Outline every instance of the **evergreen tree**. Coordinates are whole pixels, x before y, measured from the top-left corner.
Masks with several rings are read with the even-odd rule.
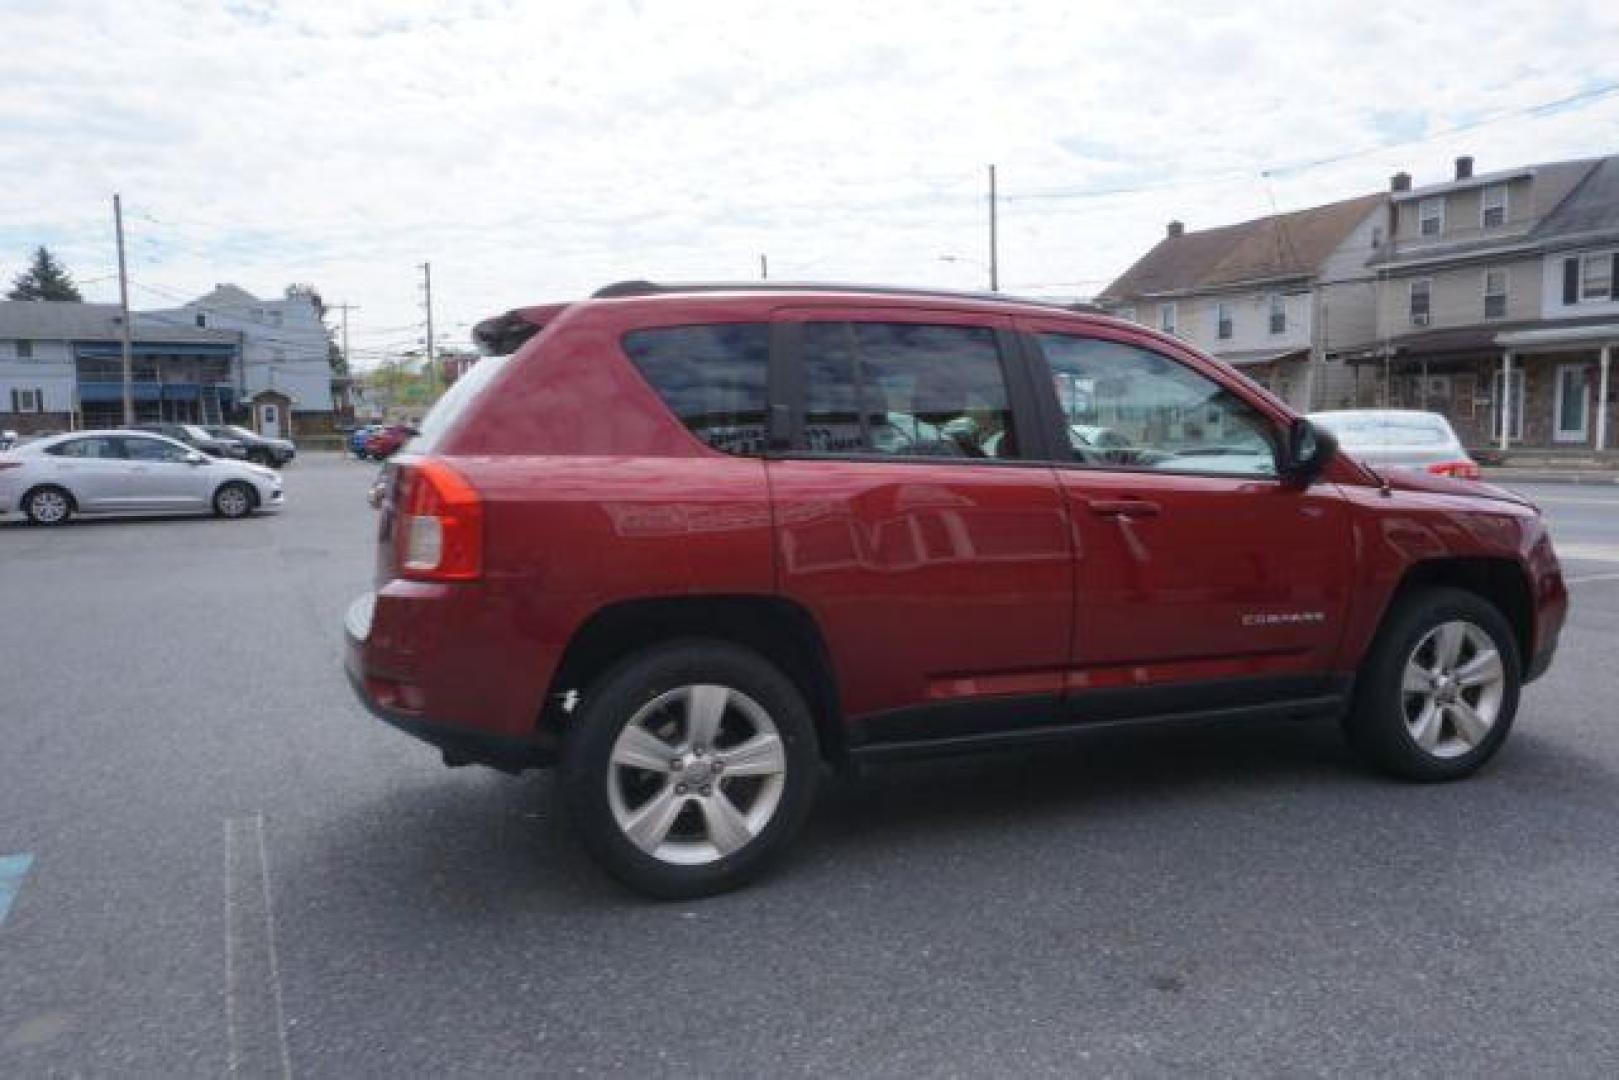
[[[44,246],[40,246],[35,252],[29,269],[15,277],[12,288],[6,297],[11,300],[47,300],[82,301],[83,297],[73,282],[69,273]]]

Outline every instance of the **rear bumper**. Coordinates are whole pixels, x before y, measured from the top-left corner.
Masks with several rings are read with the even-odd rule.
[[[372,632],[378,600],[376,594],[368,593],[353,601],[344,617],[344,669],[354,691],[363,706],[376,718],[439,749],[447,765],[482,764],[510,772],[553,765],[559,757],[556,740],[536,731],[531,737],[517,737],[479,729],[434,715],[432,690],[415,684],[408,673],[399,678],[399,656],[390,657],[372,643]]]

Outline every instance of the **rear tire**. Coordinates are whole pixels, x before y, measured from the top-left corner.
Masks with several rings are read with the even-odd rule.
[[[255,496],[252,490],[247,484],[237,481],[224,483],[216,492],[213,499],[213,508],[216,515],[229,519],[240,519],[250,515],[255,505]]]
[[[725,642],[689,638],[645,651],[612,668],[587,691],[566,741],[560,788],[583,845],[610,874],[636,891],[658,899],[687,899],[737,888],[759,874],[798,834],[811,808],[820,768],[812,716],[792,680],[757,654]]]
[[[31,524],[43,526],[59,525],[67,522],[74,512],[74,501],[69,491],[53,485],[45,485],[33,489],[24,497],[22,508]]]
[[[1516,713],[1522,676],[1521,658],[1513,629],[1498,608],[1474,593],[1451,588],[1427,588],[1404,596],[1387,615],[1358,681],[1353,705],[1344,727],[1353,746],[1373,764],[1396,776],[1418,782],[1461,779],[1477,771],[1498,752],[1508,735]]]

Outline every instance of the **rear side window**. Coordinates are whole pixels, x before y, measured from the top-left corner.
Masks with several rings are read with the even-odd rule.
[[[117,458],[121,456],[116,442],[108,438],[95,437],[74,439],[59,443],[47,448],[45,452],[54,456],[81,458]]]
[[[715,449],[738,455],[762,456],[765,445],[769,337],[768,324],[714,324],[650,329],[631,332],[623,338],[623,348],[637,369],[669,408],[693,434]]]
[[[906,457],[1015,458],[1019,456],[1008,391],[993,330],[983,327],[861,322],[857,323],[810,323],[804,327],[803,362],[805,401],[803,449],[818,453],[868,453]]]

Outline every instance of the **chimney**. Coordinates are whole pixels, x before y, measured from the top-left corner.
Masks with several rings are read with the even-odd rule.
[[[1167,224],[1166,234],[1167,238],[1172,239],[1183,237],[1185,231],[1183,222],[1176,220],[1172,220]]]
[[[1394,192],[1405,192],[1411,190],[1412,179],[1410,174],[1402,171],[1393,175],[1390,181],[1390,190]]]
[[[1473,176],[1474,158],[1469,156],[1458,156],[1455,160],[1455,179],[1459,181],[1469,179]]]

